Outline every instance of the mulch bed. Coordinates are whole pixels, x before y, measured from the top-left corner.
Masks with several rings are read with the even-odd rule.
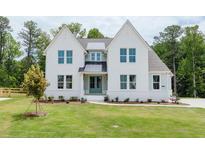
[[[74,101],[64,100],[66,101],[58,100],[49,101],[47,100],[39,100],[40,103],[42,103],[55,104],[53,103],[58,104],[62,103],[65,104],[65,103],[68,104],[79,104],[88,103],[86,102]]]
[[[34,112],[27,112],[23,114],[25,115],[23,116],[30,117],[40,117],[48,115],[47,114],[47,112],[36,112],[38,113]]]
[[[165,103],[159,102],[120,102],[122,101],[116,102],[117,101],[113,102],[108,102],[106,103],[117,104],[143,104],[158,105],[187,105],[189,104],[182,103],[178,103],[164,102]]]

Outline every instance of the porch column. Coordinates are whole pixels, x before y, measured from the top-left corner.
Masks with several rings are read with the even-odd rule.
[[[84,76],[82,72],[80,75],[80,96],[83,97],[84,95],[84,80],[83,76]]]

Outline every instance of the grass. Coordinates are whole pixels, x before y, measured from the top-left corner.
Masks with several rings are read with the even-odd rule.
[[[26,118],[22,116],[29,105],[32,99],[24,96],[13,97],[13,100],[0,101],[0,137],[90,137],[126,137],[130,138],[141,137],[181,137],[205,137],[205,109],[195,108],[185,108],[163,107],[134,107],[112,106],[108,106],[89,104],[43,104],[43,106],[48,113],[47,117],[33,118]],[[31,109],[34,110],[34,104]]]

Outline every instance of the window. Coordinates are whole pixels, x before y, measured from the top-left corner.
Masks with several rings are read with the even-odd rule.
[[[155,90],[159,90],[160,88],[160,76],[158,75],[153,75],[153,89]]]
[[[66,75],[66,88],[68,89],[72,89],[72,75]]]
[[[72,64],[72,50],[67,50],[66,55],[67,60],[67,64]]]
[[[58,53],[58,64],[64,64],[64,51],[63,50],[59,50]]]
[[[120,88],[123,89],[127,89],[127,75],[120,75]]]
[[[136,62],[136,49],[134,48],[130,48],[129,51],[129,62]]]
[[[99,52],[91,52],[90,54],[91,58],[90,56],[91,61],[101,61],[101,53]]]
[[[97,61],[100,61],[101,59],[101,55],[98,51],[96,54],[97,54]]]
[[[64,76],[62,75],[58,75],[58,89],[64,89]]]
[[[130,75],[129,78],[129,89],[136,89],[136,75]]]
[[[127,60],[127,49],[125,48],[121,48],[120,51],[120,61],[121,63],[125,63]]]

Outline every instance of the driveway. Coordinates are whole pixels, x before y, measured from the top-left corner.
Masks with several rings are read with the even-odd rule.
[[[181,98],[179,101],[179,102],[188,104],[192,107],[196,107],[205,108],[205,98]]]

